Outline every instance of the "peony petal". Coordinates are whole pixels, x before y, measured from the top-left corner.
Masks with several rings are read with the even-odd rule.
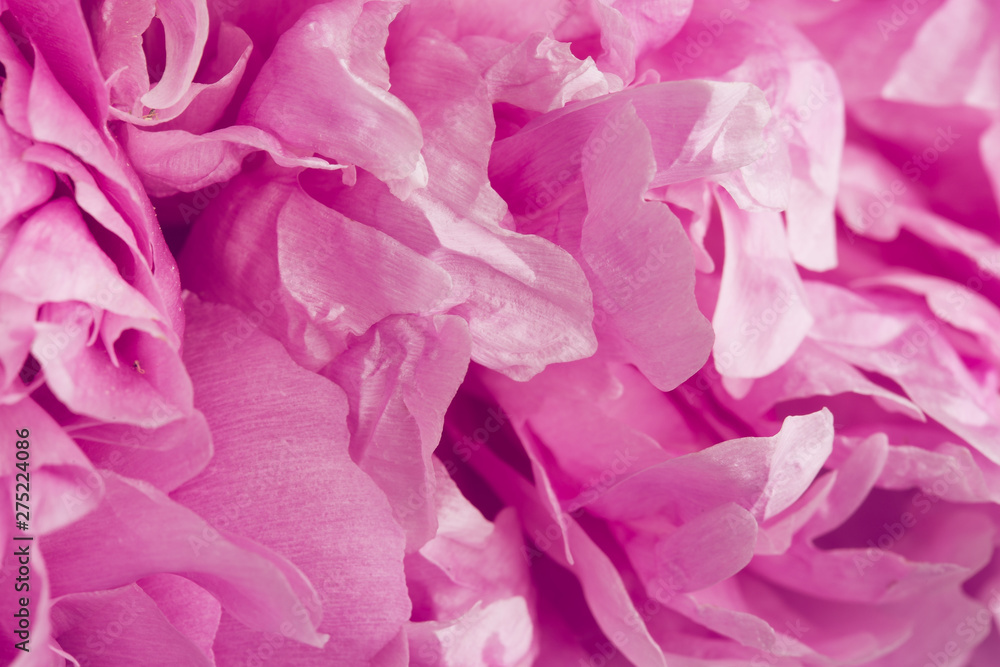
[[[648,630],[630,598],[619,573],[608,557],[572,518],[565,516],[563,522],[565,526],[565,538],[559,537],[557,543],[548,542],[543,551],[559,564],[569,568],[579,579],[590,609],[601,628],[619,651],[634,663],[653,666],[666,664],[661,650],[650,637]],[[517,508],[526,530],[532,534],[549,535],[554,520],[529,484],[487,449],[483,449],[471,461],[477,472],[482,475],[505,500]],[[568,564],[562,554],[564,550],[573,554],[573,562]]]
[[[236,349],[217,345],[221,335],[236,326],[240,315],[231,307],[202,303],[189,296],[185,360],[195,384],[197,407],[204,412],[212,429],[216,452],[207,471],[172,494],[179,502],[260,543],[286,554],[316,583],[319,597],[301,595],[282,609],[306,623],[308,618],[325,619],[319,628],[333,638],[324,652],[291,646],[281,648],[286,659],[305,665],[353,665],[366,663],[394,637],[410,614],[402,566],[404,538],[381,491],[348,457],[347,400],[336,384],[296,366],[278,342],[255,331]],[[215,647],[220,664],[243,658],[246,650],[256,651],[263,637],[224,620]],[[304,516],[316,517],[310,530],[291,530],[288,523],[292,506]],[[308,476],[275,475],[275,470],[310,470]],[[238,618],[237,610],[227,605],[226,610]]]
[[[610,93],[609,82],[590,57],[582,60],[573,55],[570,45],[537,33],[519,43],[498,45],[481,55],[488,43],[479,43],[472,39],[461,42],[471,58],[479,58],[478,64],[485,69],[483,73],[492,103],[504,102],[529,110],[545,112],[564,107],[572,101],[587,100]]]
[[[490,180],[517,216],[535,216],[563,193],[570,192],[585,162],[600,161],[600,156],[620,135],[620,128],[606,121],[611,110],[629,101],[651,134],[657,170],[651,183],[653,187],[731,171],[758,159],[765,152],[761,132],[770,114],[761,92],[750,84],[685,81],[644,86],[588,101],[546,114],[527,124],[520,132],[495,144],[490,164]],[[587,142],[596,129],[601,133],[601,142]]]
[[[149,90],[150,84],[146,58],[143,48],[143,34],[149,26],[156,12],[156,0],[144,0],[140,2],[124,3],[111,0],[102,0],[99,4],[99,10],[92,12],[89,18],[90,30],[103,79],[113,81],[109,88],[111,109],[119,108],[129,113],[142,110],[137,108],[138,100]]]
[[[731,502],[751,512],[758,521],[774,516],[792,504],[807,488],[831,451],[833,432],[832,415],[826,408],[812,415],[786,417],[779,433],[771,437],[749,438],[727,441],[698,452],[668,460],[614,484],[589,506],[598,514],[621,521],[637,521],[649,516],[662,515],[663,520],[680,524],[709,509]]]
[[[435,494],[435,478],[430,459],[441,438],[445,412],[467,370],[470,351],[468,328],[464,321],[454,316],[416,317],[388,317],[374,325],[322,372],[346,390],[350,407],[351,457],[376,483],[388,497],[396,519],[407,531],[407,552],[415,551],[434,536],[437,523],[430,498]]]
[[[147,132],[132,126],[126,126],[124,141],[137,171],[151,195],[162,197],[182,192],[192,192],[230,179],[240,172],[245,157],[258,150],[266,151],[277,164],[286,167],[301,167],[327,169],[339,169],[344,167],[330,164],[319,158],[299,158],[285,150],[273,136],[258,128],[249,126],[232,126],[199,135],[181,129]]]
[[[759,415],[763,415],[780,402],[813,396],[830,396],[848,394],[871,396],[884,409],[902,414],[922,422],[927,421],[924,413],[909,400],[872,382],[855,368],[807,337],[785,364],[773,373],[757,381],[754,385],[754,391],[739,404]]]
[[[0,463],[0,478],[8,478],[11,491],[15,489],[15,483],[30,478],[31,494],[31,533],[38,536],[50,533],[81,519],[97,507],[103,492],[103,482],[87,458],[77,445],[40,406],[29,397],[13,405],[0,407],[0,429],[9,434],[6,441],[12,443],[6,449],[4,463]],[[24,470],[15,468],[16,452],[24,448],[16,448],[14,435],[23,429],[29,431],[27,448],[30,471],[19,477],[15,477]],[[39,446],[31,447],[36,443],[44,443]]]
[[[166,60],[164,72],[158,83],[142,96],[141,101],[147,108],[158,109],[170,107],[180,101],[192,83],[200,63],[209,32],[209,14],[205,0],[156,0],[156,16],[163,25],[166,47]]]
[[[462,667],[474,665],[500,664],[512,667],[528,667],[533,664],[532,635],[527,604],[523,598],[514,597],[483,605],[478,604],[453,622],[427,622],[411,624],[408,630],[409,650],[411,654],[410,665],[422,667]]]
[[[52,173],[47,169],[23,160],[23,153],[30,145],[30,141],[13,131],[0,116],[0,165],[8,184],[0,194],[0,229],[20,215],[45,202],[52,196],[55,188],[55,180]]]
[[[716,367],[724,376],[738,378],[759,378],[774,372],[790,358],[812,325],[814,319],[807,308],[802,282],[792,262],[780,216],[774,213],[751,213],[738,210],[728,195],[720,194],[719,201],[726,241],[726,255],[719,296],[712,322],[717,335],[713,350]]]
[[[349,335],[360,335],[380,319],[393,314],[429,312],[449,294],[450,278],[441,268],[381,232],[323,206],[301,191],[291,172],[263,168],[229,185],[202,214],[180,259],[188,286],[218,300],[235,305],[248,314],[246,321],[238,323],[221,341],[232,350],[258,327],[282,341],[301,365],[319,370],[347,347]],[[366,283],[358,283],[359,276],[366,276]]]
[[[250,90],[241,110],[240,119],[242,123],[256,126],[276,136],[294,150],[310,155],[315,152],[344,164],[354,164],[393,184],[393,192],[405,198],[414,189],[426,185],[426,168],[420,155],[422,140],[420,128],[414,116],[398,98],[388,92],[388,79],[371,80],[369,70],[353,71],[350,62],[374,57],[371,52],[382,47],[374,41],[359,43],[355,53],[350,36],[351,29],[360,19],[363,3],[359,0],[341,4],[328,3],[313,7],[289,30],[284,33]],[[394,14],[386,13],[380,19],[387,24]]]
[[[104,476],[106,493],[101,506],[87,517],[47,537],[43,544],[53,572],[52,584],[54,595],[110,589],[125,585],[146,576],[162,572],[182,574],[213,593],[230,613],[254,627],[274,632],[284,628],[290,638],[321,647],[328,637],[316,632],[314,618],[294,614],[293,609],[310,603],[316,594],[300,571],[276,554],[245,539],[221,533],[195,514],[145,483],[129,480],[109,472]],[[129,536],[129,541],[120,541],[113,554],[98,550],[84,551],[77,548],[110,531]]]
[[[155,603],[159,611],[163,614],[173,627],[178,630],[192,643],[214,664],[212,645],[217,631],[222,610],[218,601],[213,596],[193,582],[183,577],[169,574],[159,574],[139,580],[138,585]]]
[[[73,429],[73,437],[80,441],[89,458],[97,462],[100,467],[114,471],[120,475],[149,482],[163,492],[169,493],[200,473],[208,466],[213,454],[212,437],[204,417],[200,411],[194,410],[190,416],[180,418],[158,427],[156,422],[164,420],[170,414],[159,414],[149,426],[111,424]]]
[[[58,641],[61,648],[82,664],[101,666],[118,665],[146,659],[153,654],[163,664],[181,664],[196,667],[210,667],[214,664],[203,651],[180,632],[157,607],[156,602],[137,585],[132,584],[121,588],[90,593],[65,595],[58,599],[52,609],[53,636]]]
[[[108,95],[80,3],[64,0],[54,0],[43,5],[29,0],[9,0],[6,4],[31,40],[36,52],[35,70],[38,71],[40,61],[45,69],[51,68],[50,73],[74,104],[83,112],[90,124],[89,131],[103,127],[109,104]]]
[[[648,131],[629,102],[616,113],[620,134],[615,151],[598,166],[591,162],[583,165],[583,181],[587,199],[587,215],[583,225],[580,249],[594,293],[595,304],[600,308],[595,322],[601,341],[636,365],[661,391],[673,389],[705,364],[712,342],[711,326],[699,311],[694,296],[694,262],[678,220],[662,204],[645,202],[641,199],[656,171]],[[588,141],[601,139],[597,129]],[[670,291],[661,288],[670,284]]]

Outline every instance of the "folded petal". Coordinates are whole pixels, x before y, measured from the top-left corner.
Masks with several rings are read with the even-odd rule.
[[[388,92],[388,79],[383,73],[374,81],[368,68],[355,68],[350,64],[356,60],[367,61],[385,45],[372,41],[352,42],[351,31],[367,8],[360,0],[346,3],[328,3],[312,7],[283,35],[249,91],[240,113],[240,122],[256,126],[276,136],[294,150],[306,155],[317,153],[343,164],[354,164],[393,184],[394,192],[405,198],[413,189],[426,184],[426,168],[420,154],[422,139],[420,127],[412,112],[394,95]],[[387,23],[394,16],[391,12],[381,14],[380,21]]]
[[[395,518],[407,531],[407,552],[413,552],[435,535],[437,522],[433,501],[436,486],[431,455],[440,441],[445,412],[468,368],[470,349],[468,327],[460,317],[440,315],[432,318],[390,317],[377,323],[322,372],[345,389],[350,407],[351,457],[379,486],[389,499]]]
[[[293,610],[312,603],[315,592],[301,572],[282,557],[244,538],[218,531],[197,515],[147,484],[109,473],[104,475],[106,492],[100,507],[85,518],[47,537],[43,544],[53,573],[52,588],[54,595],[113,589],[157,573],[180,573],[214,594],[230,614],[253,627],[273,632],[285,629],[289,637],[316,646],[322,646],[328,637],[315,631],[320,614],[296,615]],[[121,540],[113,553],[96,550],[81,550],[78,545],[96,543],[110,531],[128,536],[128,540]]]
[[[403,571],[404,534],[394,520],[383,492],[349,459],[347,426],[348,404],[343,392],[329,380],[296,366],[279,342],[255,331],[236,349],[217,345],[221,335],[237,325],[240,315],[229,306],[201,303],[189,296],[185,360],[195,384],[196,402],[212,428],[215,450],[210,469],[171,494],[176,501],[212,519],[212,523],[282,553],[315,583],[318,594],[286,601],[285,612],[304,624],[310,619],[333,638],[324,652],[289,645],[282,648],[283,656],[299,665],[353,665],[366,663],[396,636],[410,612]],[[247,650],[255,651],[264,638],[235,624],[223,622],[215,646],[219,663],[242,659]],[[289,530],[290,508],[315,520],[309,530]],[[238,611],[227,605],[227,611],[239,619]],[[309,475],[295,475],[292,471],[309,471]],[[276,632],[257,623],[256,629]]]
[[[156,16],[163,25],[166,53],[165,68],[162,77],[141,99],[144,105],[153,109],[167,108],[181,100],[197,73],[209,32],[209,17],[207,3],[203,0],[156,0]]]
[[[629,102],[616,113],[620,132],[615,151],[598,165],[592,162],[583,165],[583,180],[588,212],[583,224],[580,250],[594,294],[595,304],[599,309],[595,322],[601,342],[637,366],[659,390],[672,390],[704,364],[712,343],[711,326],[698,309],[694,296],[694,260],[678,219],[661,203],[642,201],[655,171],[650,135]],[[600,140],[599,129],[588,141]]]
[[[43,535],[64,527],[82,518],[98,506],[103,490],[103,482],[84,453],[56,422],[32,398],[26,398],[13,405],[0,405],[0,426],[7,435],[4,461],[0,465],[0,476],[13,492],[17,483],[24,483],[22,487],[30,488],[31,535]],[[16,468],[15,464],[24,460],[29,461],[29,470]],[[26,458],[16,457],[17,452],[24,450],[29,454]],[[18,439],[23,431],[28,433],[22,440]],[[15,443],[27,444],[23,448]]]
[[[170,622],[158,607],[155,601],[135,583],[118,589],[65,595],[57,600],[52,610],[53,635],[61,648],[82,664],[109,666],[138,661],[148,661],[153,654],[161,664],[180,664],[202,667],[209,667],[215,663],[196,645]]]
[[[583,163],[600,162],[602,154],[616,143],[622,130],[607,118],[617,119],[609,113],[628,100],[651,134],[656,171],[651,183],[653,187],[726,172],[753,162],[765,151],[761,132],[771,113],[759,89],[749,84],[684,81],[641,86],[547,113],[528,123],[516,134],[495,144],[490,164],[490,180],[516,216],[535,216],[563,194],[569,193],[578,181]],[[600,141],[589,140],[597,129]]]

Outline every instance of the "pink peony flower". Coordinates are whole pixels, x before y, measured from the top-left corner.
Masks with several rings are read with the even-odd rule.
[[[1000,10],[987,0],[637,0],[232,2],[228,0],[0,0],[0,477],[10,494],[0,526],[0,655],[8,665],[604,666],[982,666],[1000,658],[1000,288]]]

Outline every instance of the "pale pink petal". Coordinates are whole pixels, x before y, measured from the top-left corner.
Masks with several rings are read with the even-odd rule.
[[[712,322],[716,335],[713,351],[716,367],[724,376],[738,378],[759,378],[774,372],[792,356],[812,325],[813,318],[807,307],[802,282],[792,261],[780,214],[767,212],[753,213],[739,210],[727,194],[720,193],[718,197],[725,236],[726,253],[719,296]]]

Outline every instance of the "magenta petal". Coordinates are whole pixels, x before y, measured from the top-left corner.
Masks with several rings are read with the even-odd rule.
[[[494,602],[488,605],[478,604],[454,621],[411,623],[408,627],[408,636],[411,667],[464,667],[469,665],[501,664],[507,667],[529,667],[535,663],[532,648],[529,610],[523,598],[515,597]]]
[[[193,81],[198,69],[209,32],[209,13],[205,0],[156,0],[156,14],[163,26],[166,45],[166,63],[162,79],[140,98],[142,103],[152,109],[167,108],[179,102]]]
[[[353,665],[366,663],[396,636],[410,612],[403,571],[404,534],[394,520],[383,492],[349,459],[346,397],[333,382],[296,366],[279,342],[255,331],[236,348],[219,345],[220,337],[238,325],[240,315],[229,306],[201,303],[189,296],[187,311],[189,326],[185,342],[185,360],[195,385],[196,405],[205,415],[212,430],[216,453],[208,470],[173,493],[175,500],[203,514],[217,524],[282,553],[305,572],[317,588],[318,598],[300,595],[297,601],[285,599],[283,610],[301,623],[324,618],[319,629],[332,637],[324,652],[287,645],[282,649],[287,659],[303,665]],[[263,637],[224,619],[215,648],[220,664],[241,659],[247,649],[256,650]],[[287,523],[292,505],[303,515],[317,518],[310,530],[291,530]],[[310,475],[274,475],[277,470],[310,470]],[[227,612],[240,619],[239,609],[226,605]],[[257,623],[257,629],[276,631]]]
[[[416,254],[387,235],[328,209],[298,190],[292,192],[277,219],[278,263],[286,288],[308,311],[315,320],[321,323],[332,320],[337,328],[344,333],[361,334],[377,321],[391,314],[430,311],[445,299],[451,286],[448,278],[438,266]],[[358,276],[366,276],[366,283],[359,283]]]
[[[47,167],[72,179],[77,205],[105,228],[117,236],[129,247],[134,265],[134,272],[129,282],[137,290],[163,315],[164,321],[170,321],[174,328],[165,332],[171,342],[179,343],[181,333],[172,302],[176,296],[171,289],[170,279],[164,280],[165,275],[176,279],[176,273],[171,270],[172,258],[167,266],[162,266],[167,260],[151,249],[145,250],[151,240],[143,233],[147,230],[137,230],[124,217],[86,167],[71,155],[53,145],[37,144],[24,153],[27,159]],[[155,272],[151,269],[148,253],[160,257],[160,270]]]
[[[59,199],[43,207],[23,224],[9,250],[12,258],[0,265],[0,291],[18,295],[21,299],[38,304],[49,302],[76,301],[87,303],[121,314],[159,321],[160,315],[145,298],[121,278],[116,267],[98,246],[73,202],[65,199]]]
[[[569,253],[544,238],[507,230],[494,219],[479,216],[481,223],[454,214],[435,197],[439,185],[433,177],[428,187],[402,202],[390,194],[384,184],[363,173],[355,186],[339,189],[322,200],[351,218],[382,231],[435,262],[450,275],[452,290],[448,297],[449,312],[467,319],[472,339],[472,358],[478,363],[525,381],[552,363],[573,361],[592,355],[597,345],[591,322],[593,318],[592,294],[583,271]],[[440,193],[453,197],[484,193],[485,179],[472,173],[477,163],[473,158],[460,188],[442,187]],[[456,156],[428,148],[428,161],[451,171]],[[453,148],[468,137],[443,132],[439,147]],[[485,195],[482,200],[495,200],[495,196]],[[527,318],[532,326],[523,326]]]
[[[100,3],[99,16],[93,14],[89,17],[92,38],[102,74],[106,80],[111,80],[110,93],[112,109],[118,108],[130,113],[142,110],[136,107],[141,96],[148,92],[150,84],[146,58],[143,48],[143,33],[149,26],[156,12],[156,0],[124,3],[105,0]]]
[[[525,558],[520,524],[513,509],[505,507],[491,524],[461,494],[440,462],[435,461],[435,474],[437,485],[435,500],[438,523],[437,535],[417,552],[407,557],[407,582],[414,605],[413,622],[406,627],[413,664],[460,666],[498,659],[502,652],[504,665],[530,665],[537,652],[537,633],[529,562]]]
[[[440,38],[421,37],[400,48],[402,61],[392,69],[394,92],[413,109],[426,132],[423,154],[428,170],[428,187],[414,193],[408,201],[421,212],[443,249],[432,257],[452,275],[455,287],[452,297],[459,304],[450,311],[468,319],[473,342],[473,360],[525,380],[551,362],[574,360],[592,353],[591,304],[582,272],[569,256],[543,239],[510,231],[504,202],[491,187],[487,170],[490,143],[496,130],[485,84],[462,49]],[[534,326],[523,327],[524,318],[530,318]]]
[[[173,415],[162,412],[148,424],[136,425],[106,424],[73,430],[73,437],[83,444],[89,458],[97,462],[100,467],[112,470],[124,476],[149,482],[162,491],[169,493],[203,471],[210,462],[213,454],[212,437],[204,417],[200,411],[194,410],[191,415],[159,425],[158,421],[165,421]]]
[[[752,515],[739,506],[729,503],[710,510],[687,522],[673,532],[660,538],[654,546],[655,570],[647,579],[652,582],[669,582],[673,591],[679,593],[702,589],[734,575],[745,567],[753,556],[757,535],[758,526]],[[649,594],[655,595],[652,589]]]
[[[652,187],[728,172],[757,160],[765,151],[762,130],[771,113],[759,89],[748,84],[683,81],[638,87],[550,112],[530,122],[516,134],[495,144],[490,165],[490,177],[494,187],[505,199],[515,215],[535,216],[561,194],[567,194],[585,162],[600,161],[601,155],[619,136],[621,130],[613,123],[606,122],[612,111],[629,101],[650,132],[657,171],[651,182]],[[601,132],[601,142],[587,142],[595,130]]]
[[[918,24],[919,28],[912,43],[899,60],[890,80],[885,83],[881,93],[886,99],[904,100],[930,106],[958,106],[963,104],[995,109],[1000,107],[1000,89],[995,83],[993,75],[1000,66],[1000,43],[997,32],[1000,27],[1000,13],[995,5],[985,0],[952,0],[929,12],[926,19]]]
[[[0,168],[4,174],[6,185],[0,192],[0,229],[21,214],[47,201],[54,192],[55,182],[53,175],[50,171],[42,167],[23,160],[23,152],[32,144],[29,140],[13,131],[0,116]]]
[[[45,306],[41,311],[32,352],[43,368],[49,389],[70,409],[80,414],[111,422],[137,425],[146,428],[156,428],[191,414],[191,384],[175,348],[160,336],[138,326],[124,331],[115,339],[104,338],[101,344],[87,345],[86,333],[96,326],[92,308],[77,302]]]
[[[220,121],[233,97],[246,69],[253,47],[251,40],[243,30],[224,22],[218,29],[216,37],[217,44],[212,45],[213,57],[206,56],[199,70],[198,79],[212,81],[207,83],[196,82],[189,85],[180,100],[170,107],[143,114],[144,107],[140,106],[135,110],[129,105],[123,110],[113,107],[110,112],[111,117],[141,127],[159,127],[163,129],[182,130],[196,134],[207,132]]]
[[[983,164],[987,171],[992,187],[994,199],[1000,203],[1000,117],[996,117],[990,127],[980,138],[980,150]]]
[[[31,67],[19,49],[18,44],[6,29],[0,32],[0,61],[6,70],[3,85],[3,94],[0,103],[4,116],[4,122],[17,132],[24,136],[31,136],[32,132],[27,115],[32,75]]]
[[[940,331],[943,325],[919,311],[901,312],[881,299],[867,299],[845,289],[823,283],[809,283],[808,289],[819,327],[812,333],[829,350],[861,369],[878,373],[895,381],[921,410],[967,442],[992,461],[1000,461],[1000,403],[991,387],[966,366],[960,354]],[[913,345],[912,340],[927,340],[919,345]],[[961,292],[955,289],[954,294],[961,297]]]
[[[630,102],[614,113],[620,134],[614,151],[599,163],[590,162],[583,165],[583,182],[587,200],[587,215],[583,225],[580,249],[589,274],[597,310],[596,326],[602,341],[638,367],[657,388],[670,391],[698,370],[707,359],[713,340],[711,326],[698,309],[694,296],[694,259],[679,221],[664,204],[642,200],[655,171],[649,133]],[[596,129],[588,141],[600,140],[601,127]]]
[[[526,109],[545,112],[560,108],[572,101],[592,99],[610,92],[609,82],[590,58],[582,60],[573,55],[570,45],[537,33],[518,44],[498,46],[488,54],[488,67],[483,73],[492,102],[505,102]],[[487,45],[474,42],[462,42],[471,57],[476,57]]]
[[[315,152],[344,164],[356,164],[389,183],[395,183],[393,190],[403,196],[426,183],[426,168],[420,155],[422,140],[421,130],[413,113],[388,90],[388,77],[380,71],[377,80],[372,80],[370,70],[353,72],[350,63],[354,60],[366,61],[378,46],[375,42],[361,42],[356,53],[352,53],[351,29],[361,14],[362,2],[353,1],[339,4],[329,3],[313,7],[289,30],[283,34],[247,96],[240,115],[241,122],[259,127],[278,137],[292,148],[310,155]],[[387,23],[393,16],[387,12],[380,20]]]
[[[87,517],[47,537],[43,543],[53,573],[52,586],[55,595],[115,588],[159,572],[183,574],[217,596],[227,611],[253,627],[274,632],[284,628],[293,639],[321,647],[327,639],[314,628],[319,618],[293,614],[294,606],[310,604],[316,594],[300,571],[278,555],[241,537],[221,533],[197,515],[147,484],[105,473],[106,494],[101,506]],[[78,546],[96,539],[111,530],[131,536],[128,541],[122,541],[112,556],[98,551],[83,553]]]
[[[52,609],[53,635],[63,650],[69,653],[81,664],[100,666],[110,666],[146,661],[153,655],[164,664],[189,665],[193,667],[210,667],[215,663],[170,622],[153,600],[138,585],[133,584],[117,589],[66,595],[56,601]]]
[[[250,126],[232,126],[199,135],[180,129],[145,131],[130,125],[126,127],[124,141],[137,172],[151,195],[163,197],[182,192],[192,192],[230,179],[240,172],[243,158],[258,150],[267,151],[274,161],[281,166],[332,169],[342,169],[319,158],[295,156],[287,151],[277,139],[259,128]]]
[[[30,472],[16,481],[23,481],[27,476],[31,490],[31,526],[33,534],[46,534],[69,525],[85,516],[99,505],[104,486],[101,478],[78,446],[49,415],[30,398],[25,398],[11,406],[0,405],[0,428],[11,435],[9,447],[4,449],[5,459],[0,465],[0,477],[8,480],[8,487],[14,489],[15,474],[25,472],[14,467],[16,459],[13,435],[20,429],[29,429],[28,443],[45,443],[40,447],[29,447]]]
[[[653,4],[638,0],[616,0],[612,4],[627,21],[632,35],[636,42],[636,51],[639,58],[647,51],[658,48],[666,43],[678,33],[690,16],[694,0],[669,0]]]
[[[875,384],[854,367],[807,337],[800,345],[788,361],[775,372],[756,381],[753,391],[740,403],[759,415],[763,415],[780,402],[813,396],[831,396],[844,394],[869,395],[886,410],[906,415],[918,421],[927,421],[924,413],[906,397]]]
[[[351,457],[386,493],[396,519],[407,531],[407,552],[415,551],[434,535],[437,523],[430,498],[435,494],[435,477],[431,466],[432,454],[440,441],[445,412],[468,368],[470,349],[468,327],[462,319],[454,316],[437,316],[425,319],[412,317],[389,317],[377,323],[323,371],[346,391],[350,407]]]
[[[786,417],[779,434],[769,437],[746,438],[723,442],[698,452],[668,460],[624,479],[611,486],[591,507],[604,516],[621,521],[632,521],[659,514],[666,520],[680,524],[703,512],[731,501],[752,513],[756,519],[763,520],[773,516],[790,506],[809,486],[831,451],[833,434],[833,416],[826,408],[812,415]]]
[[[174,627],[178,630],[206,656],[214,662],[212,647],[221,616],[222,610],[218,600],[206,591],[185,577],[168,574],[158,574],[139,580],[138,585],[155,602],[158,609]]]
[[[232,349],[258,327],[282,341],[301,365],[318,370],[346,348],[349,336],[362,334],[376,322],[388,315],[429,312],[442,302],[451,288],[449,275],[433,261],[422,257],[386,234],[331,210],[304,194],[289,172],[271,173],[264,169],[230,184],[198,220],[180,260],[189,286],[212,298],[238,306],[248,316],[223,336],[222,343]]]
[[[23,301],[12,295],[0,293],[0,367],[0,404],[12,404],[25,395],[26,387],[18,380],[20,372],[28,356],[35,333],[35,321],[37,314],[37,306]]]
[[[579,579],[590,609],[601,628],[622,654],[637,664],[653,666],[666,666],[661,648],[653,640],[643,620],[631,599],[619,572],[609,558],[574,519],[565,514],[561,519],[565,529],[564,537],[546,543],[545,553],[563,566],[569,568]],[[555,521],[530,485],[488,450],[483,448],[471,462],[504,499],[518,509],[526,531],[530,534],[550,535]],[[573,554],[573,563],[568,563],[563,556],[564,552]]]
[[[55,4],[41,4],[27,0],[11,0],[6,3],[30,38],[36,51],[36,72],[39,60],[46,62],[54,78],[65,93],[83,113],[91,125],[90,129],[102,127],[106,118],[109,102],[108,95],[80,3],[56,0]]]

